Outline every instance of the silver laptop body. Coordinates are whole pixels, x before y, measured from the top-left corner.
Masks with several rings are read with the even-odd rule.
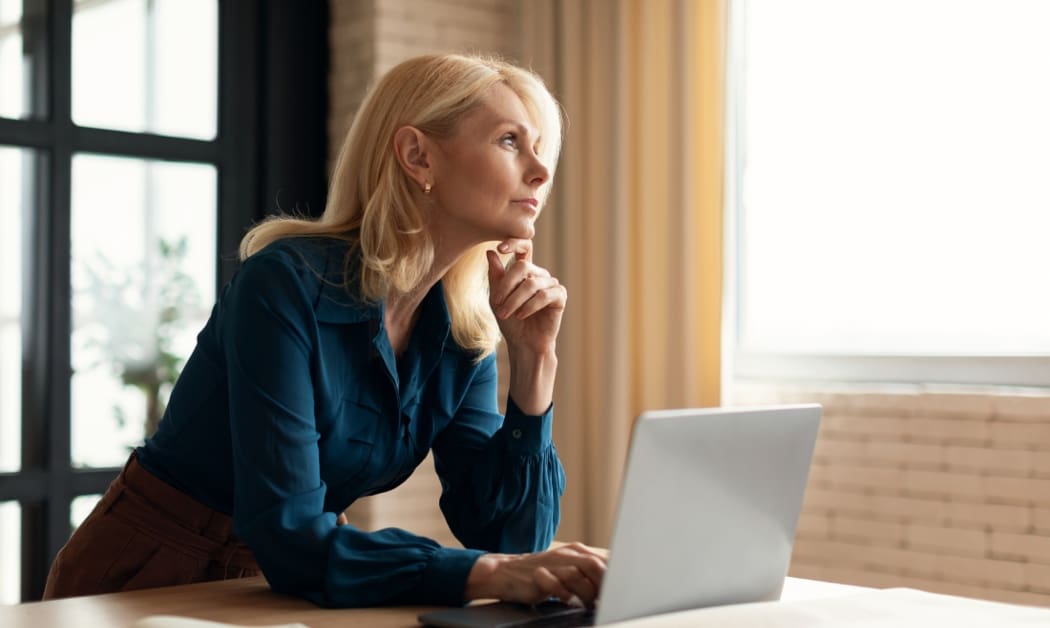
[[[789,561],[821,415],[820,405],[656,411],[643,413],[635,424],[610,548],[611,556],[600,594],[596,623],[603,624],[656,614],[710,606],[779,599]]]

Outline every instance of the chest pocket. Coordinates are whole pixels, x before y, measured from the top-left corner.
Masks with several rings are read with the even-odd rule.
[[[327,433],[323,436],[320,444],[322,477],[331,488],[351,484],[359,484],[363,490],[372,483],[377,452],[381,447],[381,425],[384,420],[382,410],[374,399],[356,399],[344,398],[341,408]]]

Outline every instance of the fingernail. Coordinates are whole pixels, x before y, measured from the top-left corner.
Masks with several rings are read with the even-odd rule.
[[[498,248],[500,252],[505,253],[507,253],[510,249],[510,245],[506,243],[501,243]]]

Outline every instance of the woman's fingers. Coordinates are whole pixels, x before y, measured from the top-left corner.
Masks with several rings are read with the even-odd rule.
[[[588,578],[577,568],[571,565],[547,567],[537,567],[533,573],[533,582],[538,590],[537,601],[541,601],[550,597],[557,597],[566,603],[575,598],[588,606],[593,606],[598,594],[598,586]]]
[[[505,319],[514,316],[524,318],[554,302],[565,293],[564,289],[555,278],[533,276],[525,279],[498,305],[494,309],[498,318]]]
[[[609,556],[609,550],[604,548],[598,548],[586,545],[579,542],[572,542],[560,546],[557,550],[566,550],[599,558],[603,563],[607,563]]]
[[[545,563],[542,568],[559,581],[558,588],[562,590],[560,594],[549,590],[547,592],[567,601],[573,596],[578,597],[585,605],[592,606],[598,595],[605,572],[607,560],[604,556],[590,548],[581,544],[570,544],[542,554]],[[566,596],[566,591],[572,595]]]
[[[597,550],[577,543],[542,552],[519,555],[501,555],[495,563],[496,570],[489,576],[492,580],[486,592],[499,591],[498,596],[505,600],[534,603],[552,596],[568,601],[574,598],[588,606],[593,606],[600,590],[606,567],[606,557]]]
[[[580,553],[588,554],[605,558],[607,559],[609,554],[608,549],[595,547],[587,545],[581,542],[573,542],[560,545],[557,549],[568,549]]]
[[[571,592],[569,597],[559,595],[558,597],[567,602],[573,595],[577,597],[587,605],[591,607],[598,594],[599,585],[586,576],[577,566],[563,566],[550,569],[551,573],[559,579],[563,588]]]
[[[533,243],[531,239],[510,238],[501,242],[497,248],[500,253],[504,254],[513,253],[516,259],[520,260],[531,261],[533,252]]]
[[[567,558],[567,562],[594,585],[596,595],[605,572],[607,563],[606,557],[581,544],[571,544],[553,551],[563,553]]]
[[[533,583],[539,592],[535,599],[529,601],[534,603],[540,602],[550,597],[557,597],[563,600],[567,600],[571,598],[573,593],[565,584],[561,578],[555,574],[552,569],[557,569],[540,566],[533,571]]]
[[[564,286],[556,285],[551,287],[538,291],[520,307],[513,314],[519,319],[525,319],[533,315],[542,310],[552,307],[563,309],[567,300],[567,292]]]
[[[508,310],[511,314],[536,292],[559,283],[557,279],[552,277],[548,270],[525,261],[516,261],[506,268],[501,275],[492,266],[492,260],[490,256],[490,303],[499,316],[500,310]]]

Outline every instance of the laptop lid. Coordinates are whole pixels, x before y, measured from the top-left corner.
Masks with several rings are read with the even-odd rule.
[[[820,405],[658,411],[641,414],[634,427],[611,545],[611,556],[601,589],[596,617],[565,618],[575,625],[611,623],[650,615],[718,605],[779,599],[790,557],[821,414]],[[436,611],[419,616],[423,624],[459,628],[489,626],[550,625],[557,610],[502,603]]]
[[[635,424],[610,549],[610,560],[600,593],[596,623],[603,624],[662,613],[718,605],[779,599],[788,567],[821,414],[820,405],[654,411],[642,414]]]

